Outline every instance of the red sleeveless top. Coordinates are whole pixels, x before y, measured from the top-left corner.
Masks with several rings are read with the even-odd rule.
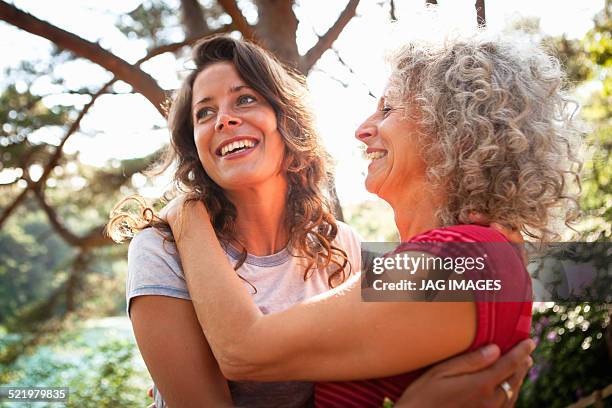
[[[498,232],[490,228],[472,225],[461,225],[435,229],[414,237],[410,241],[400,244],[395,253],[410,250],[415,243],[447,243],[451,242],[470,243],[506,243],[487,247],[487,267],[493,269],[496,277],[508,277],[513,284],[512,291],[521,291],[513,297],[524,301],[500,301],[494,302],[495,298],[487,292],[474,291],[477,314],[477,325],[475,338],[468,351],[474,350],[491,343],[498,344],[503,354],[520,341],[529,337],[530,332],[532,308],[531,295],[532,291],[530,278],[524,266],[519,252]],[[320,382],[315,384],[315,406],[319,408],[341,407],[346,408],[354,407],[365,408],[372,407],[381,408],[385,398],[397,401],[411,382],[424,372],[425,368],[420,370],[384,378],[354,381],[332,382]],[[443,256],[440,252],[433,255]],[[471,254],[461,254],[466,257]],[[473,248],[478,246],[465,246]]]

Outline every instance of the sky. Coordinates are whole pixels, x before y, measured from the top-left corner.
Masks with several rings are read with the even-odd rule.
[[[357,10],[357,16],[347,26],[333,46],[351,69],[340,63],[334,51],[326,52],[307,78],[319,130],[326,145],[336,162],[337,189],[342,205],[351,204],[375,198],[362,187],[367,164],[353,135],[356,128],[375,108],[376,100],[368,94],[380,95],[386,82],[387,70],[383,60],[384,54],[416,33],[431,32],[431,21],[422,11],[422,0],[396,0],[398,22],[390,24],[387,1],[362,0]],[[154,151],[169,140],[164,120],[148,101],[138,94],[102,96],[82,123],[82,131],[71,138],[65,147],[67,153],[79,152],[81,161],[95,165],[104,165],[110,160],[142,156]],[[56,0],[52,1],[21,0],[13,2],[17,7],[91,41],[98,41],[104,47],[132,63],[145,54],[145,43],[127,39],[114,25],[118,16],[135,8],[140,2],[131,0]],[[486,0],[487,23],[491,29],[500,29],[519,17],[538,17],[543,33],[579,38],[592,26],[592,18],[604,5],[604,0],[513,0]],[[325,0],[324,12],[318,0],[298,0],[295,11],[300,23],[297,31],[299,51],[305,53],[336,19],[348,0]],[[52,49],[48,41],[0,22],[0,47],[3,57],[0,61],[0,71],[25,59],[44,59]],[[79,60],[57,67],[53,74],[66,78],[66,86],[76,88],[86,85],[96,88],[112,77],[108,72],[85,61]],[[474,0],[439,0],[439,26],[459,31],[472,28],[475,23]],[[141,66],[167,89],[176,89],[188,66],[169,53],[155,58]],[[53,86],[42,76],[33,83],[32,91],[46,95],[43,102],[51,106],[56,103],[81,106],[88,101],[88,97],[59,95],[60,88]],[[140,193],[152,197],[159,196],[166,184],[160,179],[151,187],[142,176],[133,180],[144,187]],[[58,141],[63,132],[41,132],[32,136],[35,140]],[[113,89],[117,92],[130,92],[130,86],[119,82]],[[174,42],[182,39],[180,29],[168,33]],[[257,17],[251,10],[246,9],[245,14],[251,21]],[[178,7],[178,0],[168,0],[169,4]],[[8,176],[0,171],[0,181]]]

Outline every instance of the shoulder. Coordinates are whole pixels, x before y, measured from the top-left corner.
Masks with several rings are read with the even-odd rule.
[[[190,300],[178,253],[174,244],[165,240],[161,232],[153,228],[148,228],[139,232],[131,241],[128,252],[128,263],[126,285],[126,299],[128,315],[132,298],[147,295],[154,295],[172,297]]]
[[[172,242],[168,241],[160,231],[153,228],[146,228],[135,235],[130,243],[128,251],[128,271],[129,275],[136,275],[145,274],[149,277],[157,271],[157,273],[164,274],[169,271],[181,278],[183,278],[182,268],[180,263],[180,259],[175,244]]]
[[[472,242],[508,242],[502,234],[491,228],[477,225],[467,224],[436,228],[417,235],[411,238],[408,242],[463,242],[467,243]]]
[[[436,228],[415,236],[408,241],[402,243],[396,248],[395,253],[412,251],[425,252],[438,257],[455,257],[476,256],[480,254],[487,254],[488,259],[510,260],[513,267],[522,266],[522,258],[517,250],[502,234],[491,228],[477,225],[456,225],[447,227]]]
[[[164,257],[164,254],[172,253],[176,253],[176,247],[174,243],[166,240],[162,232],[151,227],[138,232],[130,242],[128,252],[128,259],[139,257],[145,255],[147,256],[156,255]]]

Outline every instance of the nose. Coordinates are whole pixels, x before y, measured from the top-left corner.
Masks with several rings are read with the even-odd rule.
[[[376,135],[377,129],[374,123],[369,118],[361,124],[355,132],[355,138],[365,143],[366,139]]]
[[[224,129],[233,127],[237,126],[241,124],[241,119],[234,115],[227,113],[220,113],[217,118],[217,123],[216,121],[215,127],[216,131],[221,131]]]

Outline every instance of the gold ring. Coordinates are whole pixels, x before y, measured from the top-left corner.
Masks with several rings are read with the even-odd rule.
[[[514,394],[511,385],[506,381],[505,381],[500,384],[501,389],[503,390],[508,401],[511,401],[513,397]]]

